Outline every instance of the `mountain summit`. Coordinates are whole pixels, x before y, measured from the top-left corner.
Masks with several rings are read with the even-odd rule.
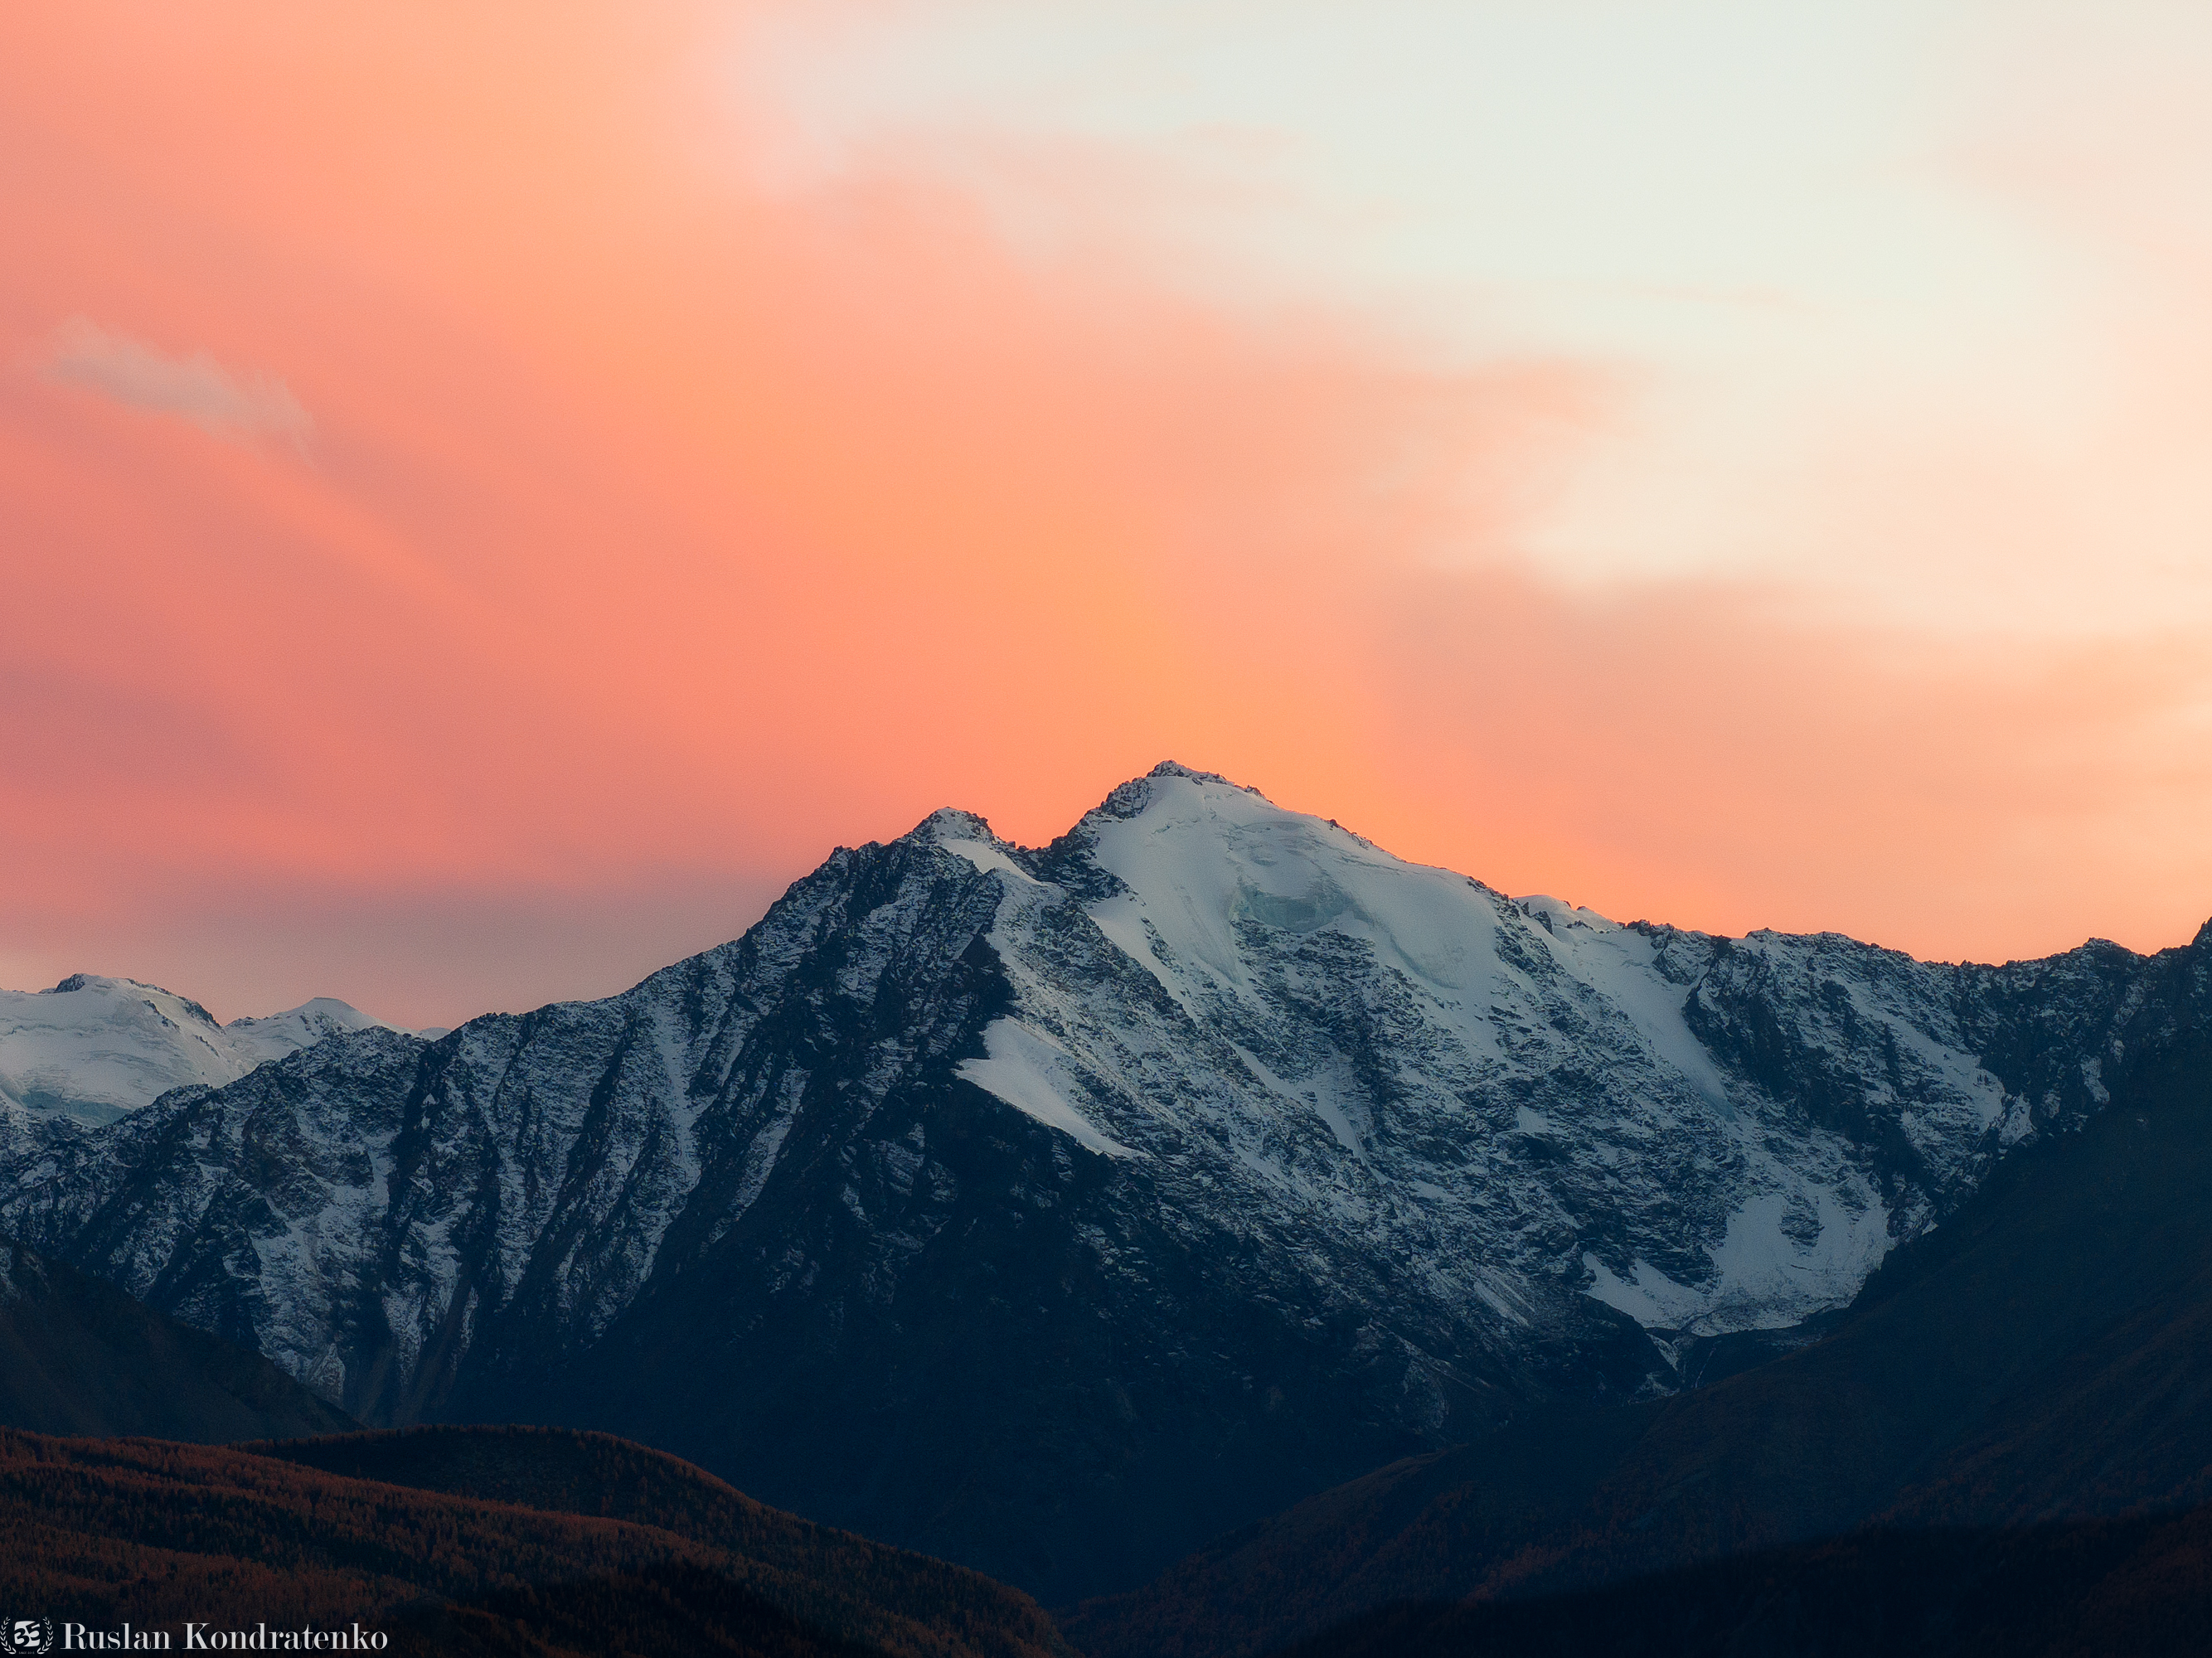
[[[1211,774],[1170,764],[1121,786],[1050,847],[1015,847],[972,814],[943,811],[890,844],[839,849],[739,939],[667,969],[618,997],[477,1019],[433,1043],[380,1029],[340,1035],[219,1087],[185,1087],[102,1131],[57,1139],[0,1173],[0,1227],[265,1355],[365,1421],[531,1419],[611,1429],[691,1457],[774,1503],[974,1564],[1059,1600],[1134,1581],[1207,1538],[1403,1454],[1455,1442],[1553,1401],[1648,1397],[1679,1388],[1719,1342],[1777,1343],[1851,1296],[1888,1250],[1954,1212],[2010,1147],[2078,1125],[2108,1099],[2105,1076],[2197,1015],[2146,998],[2151,963],[2108,944],[2007,968],[1933,966],[1835,936],[1726,938],[1606,918],[1397,859],[1353,834]]]

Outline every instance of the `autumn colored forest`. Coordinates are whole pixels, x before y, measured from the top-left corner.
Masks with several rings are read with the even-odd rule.
[[[392,1632],[391,1651],[540,1655],[691,1651],[818,1658],[1060,1658],[1067,1649],[1029,1598],[970,1571],[776,1513],[677,1460],[607,1436],[555,1430],[443,1428],[243,1448],[206,1447],[145,1439],[75,1440],[0,1430],[0,1606],[63,1623],[180,1630],[185,1619],[221,1627],[364,1625]]]

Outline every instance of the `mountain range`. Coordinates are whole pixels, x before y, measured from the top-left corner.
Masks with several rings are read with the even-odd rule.
[[[1352,832],[1204,773],[1168,764],[1121,787],[1048,847],[1014,847],[969,813],[939,812],[894,842],[838,850],[743,936],[608,999],[480,1018],[434,1041],[380,1027],[342,1030],[236,1077],[198,1077],[103,1126],[62,1114],[15,1139],[0,1169],[0,1230],[246,1347],[367,1423],[509,1419],[602,1427],[678,1452],[781,1507],[978,1567],[1057,1603],[1131,1588],[1212,1539],[1388,1464],[1595,1408],[1608,1423],[1710,1395],[1685,1388],[1816,1343],[1895,1250],[1937,1237],[2025,1151],[2064,1150],[2111,1112],[2116,1081],[2198,1030],[2203,1002],[2173,993],[2212,943],[2145,957],[2106,943],[2004,967],[1930,964],[1832,935],[1723,938],[1597,914],[1396,859]]]

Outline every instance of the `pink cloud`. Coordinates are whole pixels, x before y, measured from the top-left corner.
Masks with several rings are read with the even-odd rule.
[[[313,430],[313,422],[283,381],[266,375],[239,376],[226,369],[204,350],[178,357],[77,316],[55,329],[42,365],[46,374],[58,381],[81,386],[128,406],[178,416],[217,437],[245,438],[266,434],[301,440]]]

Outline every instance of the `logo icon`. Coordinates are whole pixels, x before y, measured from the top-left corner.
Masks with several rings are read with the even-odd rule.
[[[10,1654],[30,1655],[46,1654],[56,1649],[55,1630],[50,1619],[10,1619],[5,1626],[6,1650]]]

